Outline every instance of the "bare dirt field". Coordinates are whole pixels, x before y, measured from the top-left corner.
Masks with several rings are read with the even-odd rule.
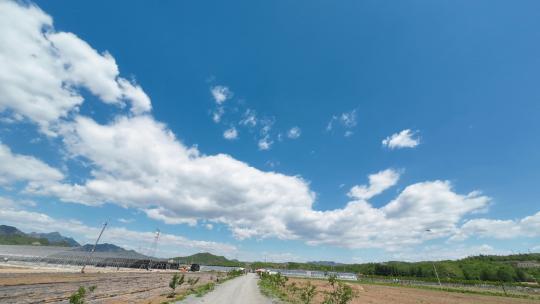
[[[418,304],[422,303],[429,304],[512,304],[525,304],[540,303],[540,300],[525,299],[482,295],[440,291],[415,288],[397,287],[351,283],[347,283],[354,289],[359,296],[349,303],[360,304],[360,303],[381,304],[399,303],[404,304]],[[322,303],[324,298],[323,291],[330,291],[330,287],[328,281],[316,280],[311,280],[311,284],[316,285],[318,293],[314,300],[314,303]],[[302,279],[290,278],[288,284],[294,282],[299,286],[305,286],[307,279]]]
[[[166,296],[170,290],[168,283],[173,275],[173,271],[116,271],[104,270],[98,273],[96,269],[91,269],[85,274],[74,272],[59,272],[35,271],[18,268],[11,269],[4,268],[0,270],[0,303],[67,303],[69,296],[81,286],[87,287],[96,286],[96,290],[87,296],[87,303],[160,303],[167,300]],[[186,281],[191,277],[201,277],[196,286],[203,284],[215,279],[218,274],[214,273],[185,273]],[[184,285],[176,289],[178,293],[184,290],[189,286]]]

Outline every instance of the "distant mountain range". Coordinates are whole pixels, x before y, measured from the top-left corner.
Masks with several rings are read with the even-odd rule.
[[[81,246],[77,241],[70,237],[63,236],[59,232],[41,233],[32,232],[28,233],[23,232],[16,227],[5,225],[0,225],[0,245],[24,245],[47,246],[56,246],[71,247],[77,251],[91,251],[93,247],[93,244],[88,244]],[[120,253],[122,256],[136,258],[145,259],[149,257],[133,250],[128,250],[113,244],[103,243],[96,246],[95,252],[101,252]]]
[[[333,261],[311,261],[306,263],[316,265],[329,266],[338,266],[343,265],[345,264],[335,262]]]
[[[39,238],[44,238],[48,240],[49,242],[54,244],[63,243],[67,244],[70,247],[78,247],[81,245],[71,237],[62,236],[59,232],[43,233],[39,233],[33,232],[28,235],[28,236]]]
[[[76,247],[81,245],[72,238],[62,236],[59,232],[45,233],[37,233],[33,232],[28,234],[21,231],[15,227],[11,226],[4,225],[0,225],[0,244],[9,245],[34,245],[51,246],[55,246]]]

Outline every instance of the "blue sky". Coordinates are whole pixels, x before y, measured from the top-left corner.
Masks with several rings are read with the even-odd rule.
[[[4,165],[0,165],[0,201],[5,207],[0,221],[29,230],[57,230],[88,242],[102,221],[110,221],[109,241],[144,251],[157,227],[165,234],[157,253],[163,256],[207,250],[240,259],[369,261],[395,259],[409,260],[455,258],[477,253],[506,253],[540,249],[539,183],[540,179],[540,74],[539,3],[532,1],[409,1],[405,2],[355,1],[330,2],[326,1],[240,1],[224,3],[204,1],[110,2],[39,1],[29,5],[3,1],[0,12],[7,25],[0,32],[0,57],[6,68],[0,72],[0,138]]]

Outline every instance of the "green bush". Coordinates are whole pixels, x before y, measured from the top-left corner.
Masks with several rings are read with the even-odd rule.
[[[194,291],[194,286],[199,282],[200,278],[201,277],[196,277],[198,278],[189,278],[187,282],[190,286],[190,290]]]
[[[303,304],[310,304],[317,292],[316,291],[316,287],[312,285],[310,281],[307,281],[306,285],[300,289],[300,300],[301,300]]]
[[[175,289],[179,286],[181,286],[184,282],[185,277],[183,273],[182,276],[179,276],[178,273],[175,273],[171,279],[171,280],[169,283],[169,287],[171,288],[171,292],[169,295],[170,299],[171,298],[175,296]]]
[[[91,292],[95,291],[96,287],[97,286],[93,286],[89,287],[88,292],[87,291],[84,286],[80,286],[78,290],[69,297],[69,303],[72,304],[82,304],[86,303],[85,300],[86,296]]]
[[[327,294],[322,304],[344,304],[349,303],[352,299],[356,297],[356,295],[348,284],[344,284],[343,282],[338,281],[336,275],[330,275],[328,280],[333,290]]]
[[[210,282],[205,284],[204,284],[195,289],[195,293],[197,297],[201,297],[205,294],[213,290],[215,285],[214,283]]]
[[[244,271],[243,271],[239,269],[235,270],[232,270],[228,272],[227,271],[227,276],[229,279],[234,278],[240,276],[244,274]]]

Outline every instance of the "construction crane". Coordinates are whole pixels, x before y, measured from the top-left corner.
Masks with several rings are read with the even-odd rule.
[[[108,223],[106,222],[105,222],[95,242],[93,247],[88,255],[87,259],[85,261],[81,270],[81,273],[85,273],[85,268],[89,261],[90,261],[91,257],[95,251],[97,245]]]

